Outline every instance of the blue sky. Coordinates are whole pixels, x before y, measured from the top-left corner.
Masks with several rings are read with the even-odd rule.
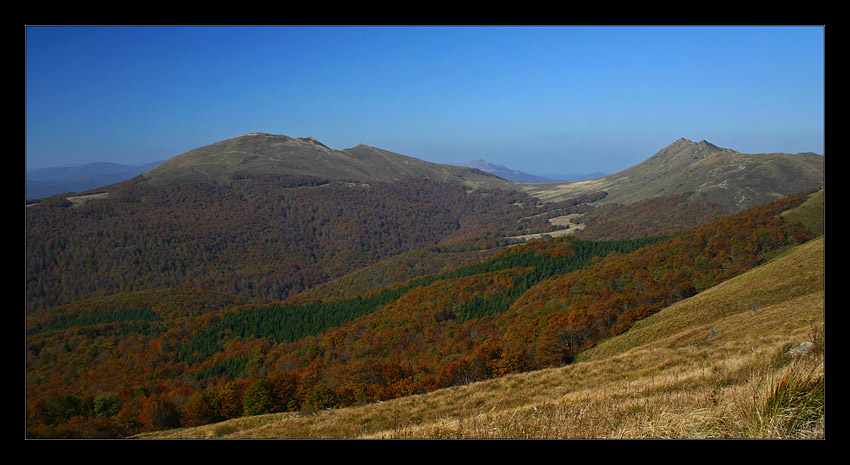
[[[462,27],[26,27],[26,168],[104,161],[129,164],[163,160],[204,145],[254,131],[314,138],[338,150],[361,143],[439,163],[461,164],[478,158],[535,174],[612,173],[640,162],[681,137],[747,152],[824,152],[824,27],[632,27],[628,26]]]

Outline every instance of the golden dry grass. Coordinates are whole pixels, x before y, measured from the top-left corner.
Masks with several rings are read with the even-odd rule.
[[[376,404],[321,412],[314,415],[276,414],[232,420],[218,424],[146,435],[161,438],[457,438],[469,439],[632,438],[824,438],[824,242],[823,235],[747,273],[672,306],[638,323],[628,332],[599,344],[570,366],[525,373]],[[805,355],[791,356],[787,350],[806,341],[814,345]]]

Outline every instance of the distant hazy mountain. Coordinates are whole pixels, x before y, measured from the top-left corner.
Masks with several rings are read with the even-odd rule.
[[[499,165],[487,162],[481,159],[477,159],[466,164],[465,166],[472,167],[490,173],[507,180],[515,182],[528,183],[535,183],[554,182],[558,180],[541,177],[526,173]]]
[[[543,183],[573,181],[585,180],[605,176],[605,174],[600,172],[584,174],[561,175],[547,176],[539,176],[527,173],[500,165],[494,164],[481,159],[477,159],[466,164],[465,166],[470,166],[495,175],[510,181],[522,183]]]
[[[102,187],[126,180],[142,174],[161,162],[156,162],[140,165],[127,165],[104,162],[96,162],[81,165],[45,168],[26,171],[26,200],[35,199],[68,192],[81,192]]]

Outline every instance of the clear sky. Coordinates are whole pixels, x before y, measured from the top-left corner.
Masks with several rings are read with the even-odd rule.
[[[361,143],[439,163],[461,164],[478,158],[535,174],[612,173],[636,164],[681,137],[750,153],[824,151],[825,33],[824,27],[670,27],[588,26],[502,27],[252,27],[26,27],[26,166],[32,168],[101,161],[131,164],[163,160],[192,149],[249,132],[263,132],[315,138],[332,148],[344,149]]]

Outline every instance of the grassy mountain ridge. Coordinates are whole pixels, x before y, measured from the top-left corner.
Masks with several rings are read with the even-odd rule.
[[[364,182],[389,182],[412,178],[425,178],[440,182],[467,185],[473,187],[508,187],[511,183],[477,169],[438,164],[360,144],[344,150],[331,149],[312,137],[299,138],[261,133],[252,133],[211,144],[176,156],[146,172],[143,176],[147,183],[154,185],[195,182],[229,183],[235,176],[284,175],[296,176],[305,175],[335,180],[346,180]]]
[[[600,203],[631,204],[655,197],[693,193],[692,202],[716,203],[731,213],[824,184],[824,156],[811,153],[773,153],[747,154],[716,146],[706,141],[695,142],[682,138],[663,148],[643,162],[617,173],[583,181],[532,184],[508,181],[476,168],[439,164],[361,144],[344,150],[331,149],[312,137],[294,137],[261,133],[250,133],[204,146],[176,156],[145,172],[137,182],[155,186],[192,183],[228,184],[236,178],[264,176],[302,176],[359,182],[390,182],[418,178],[461,185],[470,188],[521,190],[543,202],[556,202],[575,197],[603,192],[608,194]]]
[[[144,174],[145,182],[154,185],[191,182],[227,183],[238,176],[275,175],[311,176],[339,180],[390,182],[414,178],[423,178],[475,188],[519,189],[543,201],[557,201],[598,192],[609,193],[602,203],[630,204],[655,197],[694,192],[693,202],[717,203],[729,212],[735,212],[794,193],[821,186],[824,182],[824,156],[810,153],[793,154],[773,153],[748,154],[716,146],[706,141],[695,142],[682,138],[663,148],[643,162],[614,174],[583,181],[533,184],[508,181],[479,169],[433,163],[361,144],[344,150],[331,149],[312,137],[300,138],[260,133],[252,133],[218,142],[175,156]]]
[[[685,139],[679,139],[639,164],[614,174],[591,180],[567,183],[532,185],[522,185],[521,189],[542,200],[554,200],[587,192],[605,191],[609,194],[602,202],[628,204],[655,197],[695,191],[694,201],[718,203],[729,212],[738,211],[794,193],[822,186],[824,182],[824,156],[810,153],[796,154],[775,153],[747,154],[718,147],[706,141],[696,142]]]

